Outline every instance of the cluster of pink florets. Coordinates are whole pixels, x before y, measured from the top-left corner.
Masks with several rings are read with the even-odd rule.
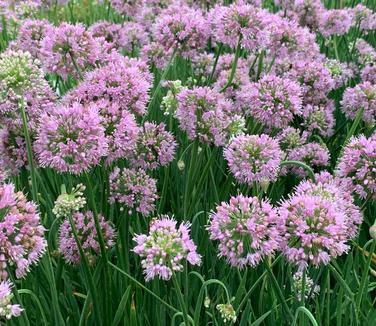
[[[192,265],[200,265],[201,261],[201,257],[196,250],[196,246],[189,236],[190,226],[188,223],[182,223],[177,228],[177,223],[174,219],[162,215],[159,219],[155,219],[151,222],[148,235],[144,234],[137,235],[133,238],[136,243],[133,251],[142,258],[141,264],[144,270],[146,282],[157,277],[168,281],[172,276],[174,272],[178,272],[183,270],[183,263],[185,259]]]

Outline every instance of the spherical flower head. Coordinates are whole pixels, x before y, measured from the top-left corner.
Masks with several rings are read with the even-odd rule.
[[[258,82],[245,87],[248,88],[243,93],[244,98],[243,102],[247,103],[246,114],[252,116],[262,123],[267,126],[279,128],[287,127],[289,123],[293,120],[294,116],[302,114],[302,97],[301,99],[302,92],[299,84],[291,80],[271,75],[267,75]]]
[[[201,142],[208,143],[213,143],[217,146],[222,146],[226,145],[231,137],[242,132],[244,125],[244,119],[239,116],[231,114],[231,102],[225,99],[222,94],[208,87],[194,87],[192,90],[188,89],[183,89],[177,96],[178,106],[176,112],[176,118],[178,119],[180,128],[187,133],[189,139],[193,139],[198,138]]]
[[[376,84],[376,65],[366,65],[361,71],[360,78],[361,76],[361,81],[364,82],[368,81],[369,82],[372,84]]]
[[[0,154],[1,158],[2,168],[10,172],[11,175],[17,175],[23,166],[24,167],[27,163],[27,157],[26,144],[25,139],[23,133],[19,128],[9,127],[4,126],[0,130]]]
[[[149,36],[142,25],[138,23],[134,22],[123,22],[120,32],[119,42],[122,48],[126,50],[129,53],[134,54],[134,51],[141,47],[149,42]]]
[[[363,39],[358,39],[355,44],[355,47],[359,55],[358,60],[360,64],[364,65],[369,64],[373,64],[376,60],[376,51],[374,47],[368,43]]]
[[[353,11],[349,8],[344,9],[337,9],[325,10],[321,12],[319,23],[319,31],[324,37],[328,37],[334,35],[343,35],[347,33],[352,25]]]
[[[158,277],[164,280],[168,280],[172,277],[173,273],[183,271],[183,263],[185,260],[192,265],[200,265],[201,261],[201,257],[196,250],[196,246],[190,237],[190,226],[189,222],[180,224],[177,228],[177,223],[174,219],[167,216],[162,216],[158,219],[154,219],[150,224],[149,235],[143,234],[137,235],[132,239],[137,243],[133,251],[142,258],[141,263],[145,276],[146,282]]]
[[[53,27],[47,20],[27,19],[22,24],[20,27],[17,38],[11,46],[25,52],[29,52],[34,58],[40,58],[41,43],[45,36],[49,34],[53,31]]]
[[[334,87],[334,81],[329,71],[321,62],[315,61],[311,61],[299,60],[294,63],[290,71],[286,72],[286,77],[296,81],[296,82],[300,83],[302,90],[303,105],[308,104],[319,104],[327,99],[327,95]]]
[[[343,63],[335,59],[326,59],[324,63],[324,65],[329,71],[334,82],[334,89],[337,89],[347,84],[347,83],[350,79],[354,77],[355,73],[354,72],[354,66],[353,68],[350,64],[344,63]]]
[[[298,21],[301,26],[305,26],[313,30],[317,30],[322,12],[325,8],[321,1],[322,0],[294,0],[296,1],[287,2],[287,4],[282,4],[282,7],[287,11],[286,13],[289,18],[293,18]]]
[[[219,312],[224,323],[230,322],[231,323],[236,323],[237,318],[235,309],[233,307],[230,302],[226,304],[218,304],[216,307]]]
[[[20,316],[20,315],[23,310],[19,304],[12,304],[12,300],[14,296],[11,289],[14,285],[8,280],[0,282],[0,317],[5,318],[9,321],[12,317],[16,317]]]
[[[108,22],[109,21],[99,21],[94,24],[90,26],[88,30],[91,34],[93,38],[97,39],[99,43],[103,43],[104,50],[110,51],[113,49],[119,49],[121,46],[120,39],[120,35],[121,25]]]
[[[276,226],[277,220],[277,214],[275,209],[266,201],[261,201],[256,197],[247,197],[241,195],[231,198],[229,203],[224,202],[217,207],[215,211],[211,213],[208,229],[210,236],[210,240],[219,240],[219,256],[224,257],[231,266],[242,268],[249,266],[256,267],[265,257],[272,257],[279,246],[279,234]]]
[[[316,179],[316,183],[311,180],[302,181],[296,188],[294,193],[298,194],[316,196],[320,196],[325,199],[331,201],[335,205],[340,212],[344,213],[347,230],[346,235],[346,239],[354,239],[358,233],[359,227],[363,221],[363,217],[359,207],[354,204],[354,200],[350,192],[346,188],[344,183],[340,179],[333,177],[329,172],[324,172],[315,175]]]
[[[303,284],[303,271],[299,271],[293,274],[293,289],[295,293],[297,300],[301,301],[303,293],[303,286],[304,288],[304,296],[305,300],[312,299],[318,295],[320,291],[320,287],[319,285],[315,285],[314,281],[308,276],[310,275],[305,275],[304,283],[304,287]]]
[[[304,119],[302,125],[309,133],[316,133],[320,135],[329,137],[333,135],[334,131],[335,120],[334,115],[335,106],[333,101],[329,100],[328,102],[320,105],[315,105],[307,104],[303,110],[303,114],[302,115]]]
[[[96,40],[92,36],[90,32],[86,31],[85,27],[80,24],[74,25],[64,22],[59,26],[54,28],[52,32],[47,35],[42,41],[41,56],[44,68],[47,72],[55,73],[65,80],[71,75],[78,80],[81,76],[83,71],[94,66],[100,55],[100,47]]]
[[[265,32],[263,30],[263,16],[268,14],[266,11],[256,8],[250,4],[246,4],[243,2],[239,2],[229,5],[231,6],[220,6],[218,5],[211,10],[208,15],[208,22],[210,22],[213,37],[215,41],[220,42],[233,48],[237,48],[237,44],[240,38],[241,40],[241,46],[249,50],[254,51],[261,47],[266,36]]]
[[[75,174],[79,174],[86,171],[95,165],[99,164],[102,157],[107,155],[108,146],[99,114],[98,109],[94,106],[85,107],[75,102],[72,106],[68,107],[63,106],[58,108],[53,112],[44,115],[41,119],[41,123],[35,143],[34,147],[39,163],[43,167],[50,167],[60,172],[69,172]]]
[[[223,153],[229,166],[230,170],[238,182],[242,183],[246,183],[250,185],[254,182],[275,181],[277,178],[279,167],[282,157],[282,152],[277,141],[265,134],[259,135],[241,135],[234,138],[232,140]]]
[[[24,105],[29,114],[35,113],[35,111],[41,112],[42,108],[37,109],[35,105],[31,105],[30,111],[28,110],[26,101],[29,100],[39,104],[39,106],[43,107],[43,103],[44,99],[50,92],[47,81],[44,79],[44,75],[40,67],[40,62],[36,59],[32,58],[31,54],[28,52],[8,50],[0,55],[0,86],[1,90],[0,95],[0,115],[3,117],[9,115],[10,112],[18,111],[20,105]]]
[[[144,4],[144,0],[110,0],[111,5],[119,14],[129,16],[127,17],[132,17],[136,15],[142,8]]]
[[[84,207],[86,203],[86,198],[82,195],[86,187],[82,183],[71,189],[71,193],[64,192],[58,196],[54,204],[52,211],[55,216],[59,218],[65,218]]]
[[[143,115],[146,111],[146,105],[149,99],[149,90],[151,87],[151,80],[148,75],[142,70],[143,68],[139,62],[128,60],[123,57],[125,60],[116,60],[102,67],[96,69],[86,74],[85,80],[78,85],[78,87],[66,95],[64,101],[70,103],[77,101],[86,104],[103,99],[114,102],[121,108],[125,108],[129,111],[137,115]]]
[[[154,37],[156,41],[163,45],[166,50],[173,49],[179,51],[180,54],[185,57],[191,57],[199,49],[204,48],[209,36],[209,29],[205,19],[201,11],[184,5],[180,6],[173,6],[166,9],[158,18],[154,26]]]
[[[307,142],[308,136],[307,132],[303,132],[298,129],[292,127],[288,127],[284,129],[277,135],[276,139],[278,140],[280,146],[283,151],[288,151],[301,146],[305,144]]]
[[[364,199],[369,196],[374,199],[376,199],[376,134],[374,133],[371,137],[367,138],[363,135],[356,137],[352,137],[349,142],[344,148],[342,156],[339,161],[337,168],[336,175],[340,178],[350,178],[352,182],[348,184],[348,188],[351,192],[355,192],[360,198]]]
[[[28,201],[22,192],[15,192],[14,184],[4,184],[0,186],[0,208],[1,212],[0,221],[0,245],[1,249],[0,258],[0,279],[7,279],[7,268],[14,270],[17,278],[21,278],[25,276],[29,270],[32,264],[37,263],[40,257],[46,249],[47,243],[44,237],[45,228],[42,226],[37,209],[34,203]]]
[[[327,265],[331,259],[338,257],[347,251],[349,247],[345,244],[347,228],[344,213],[338,210],[337,206],[330,200],[326,199],[321,196],[316,196],[301,194],[294,194],[290,199],[284,202],[278,210],[279,218],[279,226],[280,234],[284,236],[281,245],[282,252],[288,261],[297,264],[301,270],[311,264],[316,267],[322,265]]]
[[[376,15],[373,11],[362,4],[358,3],[353,9],[353,25],[355,26],[359,26],[359,29],[365,31],[366,33],[375,29],[376,29]]]
[[[131,154],[135,150],[140,128],[137,123],[134,115],[121,107],[117,102],[112,102],[107,99],[100,99],[91,104],[98,108],[99,114],[101,118],[101,125],[103,126],[106,140],[108,144],[108,152],[106,162],[107,164],[111,163],[117,159],[124,157]]]
[[[325,145],[314,142],[311,142],[296,148],[290,151],[287,156],[288,160],[296,161],[300,161],[304,163],[313,168],[319,168],[328,166],[330,158],[330,153],[328,149]],[[301,177],[307,177],[307,172],[303,168],[295,166],[291,166],[291,172]]]
[[[73,214],[72,219],[81,245],[84,253],[91,265],[95,264],[95,259],[100,253],[100,245],[98,239],[93,213],[90,211],[83,213],[77,212]],[[60,227],[59,232],[59,250],[67,262],[71,264],[78,265],[81,261],[79,250],[68,218],[66,218]],[[108,221],[106,221],[102,215],[98,215],[98,218],[101,231],[106,248],[109,249],[113,247],[114,243],[115,234],[114,230]]]
[[[151,42],[146,44],[141,48],[140,54],[141,58],[147,62],[151,65],[153,64],[159,69],[164,69],[167,65],[173,53],[173,48],[166,50],[163,45],[157,42]]]
[[[132,166],[146,169],[154,170],[161,166],[165,166],[173,160],[177,144],[173,135],[169,132],[165,130],[166,126],[162,122],[158,125],[150,122],[145,122],[142,130],[139,134],[135,150],[132,154],[130,160]]]
[[[109,177],[110,187],[110,203],[119,202],[129,209],[130,214],[134,211],[138,212],[146,216],[150,215],[155,209],[155,203],[158,198],[156,184],[156,180],[148,176],[144,170],[140,169],[126,169],[128,168],[121,169],[117,167],[111,172]]]
[[[359,110],[363,109],[363,114],[362,118],[364,122],[373,125],[376,120],[376,85],[375,85],[367,81],[357,85],[353,88],[347,88],[345,91],[341,102],[342,110],[345,113],[346,117],[352,120],[357,116]]]

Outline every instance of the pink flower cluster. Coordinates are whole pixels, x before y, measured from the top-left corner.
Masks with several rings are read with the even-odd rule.
[[[145,277],[146,281],[150,281],[156,277],[158,277],[164,280],[169,280],[175,272],[179,272],[183,270],[183,263],[186,259],[191,265],[200,265],[201,261],[201,257],[196,250],[196,246],[190,237],[190,225],[187,223],[181,223],[177,228],[177,222],[173,219],[166,216],[162,216],[158,219],[151,220],[148,236],[145,234],[135,235],[134,240],[136,244],[133,251],[142,258],[141,264],[144,270]]]
[[[282,152],[277,141],[265,134],[260,135],[240,135],[233,139],[224,151],[224,156],[233,175],[239,182],[251,185],[255,182],[276,181],[282,157]]]
[[[229,203],[224,202],[217,207],[215,211],[211,213],[208,229],[210,236],[210,240],[219,240],[219,257],[225,257],[231,266],[242,268],[248,265],[255,267],[264,258],[273,256],[279,247],[280,237],[277,227],[278,216],[275,209],[266,201],[261,201],[256,197],[246,197],[240,195],[230,199]]]
[[[128,168],[121,169],[117,167],[111,172],[109,177],[110,187],[110,203],[118,202],[128,208],[130,215],[134,210],[146,216],[150,215],[155,209],[155,202],[158,198],[156,184],[156,180],[148,176],[144,170],[140,169],[126,169]]]
[[[21,278],[25,276],[33,264],[36,264],[45,251],[47,246],[47,242],[44,237],[45,228],[42,226],[37,209],[34,203],[28,201],[22,192],[15,192],[15,188],[13,184],[2,184],[0,187],[0,208],[1,212],[0,231],[0,279],[7,279],[8,275],[7,268],[14,270],[17,278]]]
[[[2,281],[0,284],[0,317],[4,317],[8,320],[12,318],[12,317],[16,317],[20,316],[23,310],[19,304],[12,304],[11,302],[13,298],[12,290],[13,284],[8,280],[6,281]]]
[[[95,225],[93,213],[90,211],[83,213],[77,212],[72,215],[72,220],[84,253],[91,265],[95,264],[95,258],[100,252],[100,246],[97,237],[97,231]],[[68,263],[78,265],[81,261],[80,253],[75,239],[69,219],[67,218],[62,223],[59,230],[59,250],[62,254],[64,258]],[[98,217],[103,239],[108,250],[114,245],[114,239],[115,237],[114,230],[101,214]]]

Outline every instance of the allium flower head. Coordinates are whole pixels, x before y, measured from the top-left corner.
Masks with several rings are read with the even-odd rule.
[[[213,36],[216,41],[227,45],[233,48],[237,48],[237,43],[240,37],[242,47],[254,51],[258,48],[264,45],[266,35],[263,27],[263,19],[268,13],[242,1],[227,6],[220,6],[218,5],[211,10],[208,15],[208,20],[210,23]]]
[[[267,126],[280,128],[287,127],[289,123],[293,120],[294,116],[302,114],[302,99],[301,97],[302,93],[299,84],[291,80],[271,75],[267,75],[260,80],[259,82],[251,84],[241,93],[243,103],[247,104],[246,114],[252,116]]]
[[[334,82],[334,89],[340,88],[341,87],[345,85],[349,80],[350,79],[354,77],[354,66],[353,68],[350,64],[344,63],[343,63],[335,59],[326,59],[324,63],[325,69],[326,67],[329,71]]]
[[[120,37],[121,25],[108,22],[109,21],[99,21],[94,24],[90,26],[88,30],[94,38],[100,42],[104,43],[103,46],[105,50],[109,51],[112,49],[118,49],[122,47],[122,45],[120,41]]]
[[[232,136],[241,133],[244,127],[244,119],[239,116],[231,114],[231,102],[225,99],[222,94],[208,87],[194,87],[192,90],[188,89],[184,89],[177,95],[178,105],[176,112],[176,116],[179,122],[180,128],[187,132],[189,139],[199,138],[200,142],[213,143],[217,146],[224,146]]]
[[[204,48],[209,36],[209,29],[205,19],[201,11],[184,5],[181,6],[173,6],[166,9],[158,18],[154,27],[154,37],[156,41],[163,45],[166,50],[172,49],[177,50],[184,56],[191,56],[199,49]]]
[[[296,188],[294,193],[298,194],[316,196],[320,196],[325,199],[330,201],[337,206],[337,209],[345,215],[345,223],[347,227],[346,235],[348,239],[352,239],[356,237],[359,227],[363,220],[363,218],[359,207],[354,204],[354,200],[350,192],[345,188],[345,184],[339,179],[334,177],[327,172],[323,172],[315,175],[316,179],[316,183],[311,180],[302,181]]]
[[[247,183],[251,185],[254,182],[275,181],[277,177],[282,156],[282,152],[277,141],[265,134],[259,135],[241,135],[234,138],[227,147],[224,152],[224,155],[228,163],[230,170],[237,180],[242,183]]]
[[[323,136],[331,136],[334,132],[334,127],[335,123],[334,112],[335,108],[334,103],[331,99],[327,103],[319,105],[315,105],[307,104],[303,110],[303,121],[302,125],[308,132],[313,133],[317,133]]]
[[[155,202],[158,198],[156,185],[156,181],[147,175],[145,171],[141,169],[129,169],[125,168],[121,170],[120,168],[116,167],[111,173],[109,177],[110,185],[110,203],[118,202],[129,208],[130,212],[136,211],[146,216],[153,212],[155,209]]]
[[[348,9],[337,9],[325,10],[321,12],[319,23],[319,30],[324,37],[328,37],[332,35],[342,35],[346,34],[349,30],[352,24],[352,16],[353,18],[352,12],[353,13],[351,9],[347,8]]]
[[[14,120],[20,120],[19,109],[20,105],[24,105],[26,111],[29,117],[30,127],[34,127],[38,116],[44,111],[48,110],[51,106],[54,98],[42,71],[40,68],[40,62],[36,59],[32,58],[31,54],[28,52],[8,50],[0,55],[0,114],[3,124],[9,124],[3,121],[9,118],[14,124]],[[21,122],[17,123],[22,126]]]
[[[231,303],[226,303],[228,304],[218,304],[216,307],[219,312],[224,323],[228,322],[235,323],[237,319],[236,312]]]
[[[352,182],[349,185],[349,190],[357,194],[364,199],[369,196],[376,200],[376,132],[371,137],[367,138],[363,135],[356,137],[352,137],[349,142],[344,148],[342,156],[339,161],[337,168],[336,175],[340,178],[350,178]]]
[[[13,294],[11,289],[14,285],[8,280],[0,282],[0,317],[6,318],[8,320],[12,318],[12,317],[16,317],[20,316],[20,315],[23,310],[19,304],[12,304],[11,302],[13,298]]]
[[[47,20],[42,20],[26,19],[22,24],[19,30],[17,38],[13,43],[12,41],[11,47],[30,53],[34,58],[40,58],[41,42],[47,34],[48,34],[52,31],[53,27]]]
[[[367,81],[357,85],[353,88],[347,88],[343,94],[343,98],[341,102],[342,110],[349,119],[355,119],[356,115],[358,114],[359,110],[363,109],[363,115],[362,117],[365,122],[370,124],[374,124],[376,120],[376,86]]]
[[[87,257],[90,264],[94,264],[96,256],[100,253],[100,246],[97,237],[97,233],[93,214],[90,210],[84,213],[77,212],[73,214],[72,218],[81,245],[85,255]],[[68,263],[76,265],[80,263],[81,259],[78,247],[68,218],[66,218],[60,227],[59,232],[59,250],[63,255],[64,258]],[[111,248],[114,244],[115,233],[109,222],[106,221],[102,215],[98,215],[99,222],[103,238],[107,249]]]
[[[376,29],[376,13],[375,13],[370,9],[363,5],[364,4],[358,3],[353,9],[353,25],[356,26],[358,25],[360,30],[362,30],[366,32],[371,31]]]
[[[0,249],[0,279],[7,279],[7,268],[15,269],[15,274],[17,278],[21,278],[25,276],[29,270],[32,264],[37,263],[40,257],[46,249],[47,243],[44,237],[45,228],[40,223],[39,215],[36,207],[34,203],[28,201],[22,192],[15,192],[14,184],[4,184],[0,186]]]
[[[211,213],[208,229],[210,236],[210,240],[219,240],[219,257],[225,257],[229,264],[235,267],[243,268],[249,265],[253,267],[257,266],[263,258],[272,256],[279,246],[279,235],[276,227],[277,219],[277,214],[274,208],[266,201],[261,201],[256,197],[246,197],[241,195],[231,198],[229,203],[224,202]]]
[[[93,106],[86,107],[75,102],[71,107],[58,107],[55,111],[50,114],[45,114],[41,119],[41,123],[36,140],[34,145],[34,149],[37,155],[39,163],[42,167],[50,167],[60,172],[69,172],[75,174],[79,174],[98,164],[103,156],[107,156],[108,145],[104,133],[104,129],[101,125],[101,121],[97,107]]]
[[[313,298],[318,295],[320,291],[320,287],[319,285],[315,285],[313,280],[307,275],[305,276],[304,285],[304,297],[306,301],[310,298],[314,299]],[[303,271],[299,271],[293,274],[293,288],[296,295],[297,300],[301,300],[303,292]]]
[[[186,89],[182,84],[181,80],[177,80],[173,81],[165,81],[163,86],[164,86],[168,89],[167,94],[163,97],[162,102],[162,107],[165,111],[164,114],[167,115],[171,114],[175,114],[176,111],[179,103],[178,102],[177,95],[184,89]]]
[[[294,194],[290,199],[284,202],[279,209],[279,224],[280,234],[284,236],[281,248],[284,255],[289,262],[297,264],[302,269],[311,264],[316,267],[328,264],[331,259],[341,255],[347,251],[349,247],[345,244],[347,228],[345,221],[345,216],[331,200],[326,199],[321,196],[316,196],[301,194]]]
[[[117,60],[86,74],[85,80],[79,84],[77,88],[66,95],[65,101],[69,103],[76,101],[86,104],[104,99],[116,103],[119,107],[127,110],[137,115],[143,115],[146,110],[146,104],[149,98],[148,92],[151,87],[151,81],[147,79],[147,75],[143,73],[137,63],[129,60],[130,62]],[[134,68],[129,66],[134,64]]]
[[[82,195],[86,187],[82,183],[71,189],[71,193],[64,192],[59,195],[54,204],[52,211],[55,216],[59,218],[65,218],[73,213],[78,211],[85,206],[86,202],[86,198]]]
[[[140,129],[133,114],[127,110],[122,108],[117,102],[110,101],[106,99],[99,99],[93,105],[97,107],[101,118],[101,124],[104,128],[105,137],[108,144],[108,151],[106,163],[110,163],[119,158],[125,157],[135,150]]]
[[[142,25],[138,23],[134,22],[126,22],[122,24],[120,32],[119,41],[123,49],[125,49],[128,53],[132,53],[136,50],[149,42],[149,36]]]
[[[132,165],[136,167],[140,167],[144,169],[149,169],[153,170],[158,168],[160,166],[165,166],[173,160],[177,144],[173,135],[169,132],[165,130],[165,126],[162,122],[158,125],[149,122],[145,122],[142,130],[139,134],[136,147],[130,159]]]
[[[358,39],[356,42],[355,46],[358,52],[359,55],[358,62],[364,65],[367,64],[371,64],[375,63],[376,59],[376,50],[373,46],[368,43],[363,39]]]
[[[299,147],[303,145],[307,142],[308,136],[307,132],[302,132],[298,129],[292,127],[288,127],[284,129],[277,135],[276,139],[277,139],[282,150],[287,151]]]
[[[301,26],[306,26],[315,31],[318,27],[320,19],[322,13],[325,8],[321,1],[322,0],[294,0],[292,1],[287,1],[287,6],[285,3],[281,5],[286,11],[287,16],[298,21]]]
[[[134,240],[136,244],[133,251],[142,258],[141,264],[144,270],[145,277],[146,281],[150,281],[156,277],[158,277],[164,280],[169,280],[172,276],[174,272],[179,272],[183,270],[183,263],[186,259],[191,265],[200,265],[201,261],[201,257],[196,251],[196,246],[190,237],[190,223],[182,223],[177,228],[177,222],[173,219],[166,216],[162,216],[158,219],[154,219],[150,224],[149,235],[145,234],[135,235]]]
[[[160,43],[156,42],[150,42],[142,47],[140,53],[141,58],[147,62],[151,65],[153,64],[159,69],[164,69],[167,65],[173,53],[173,49],[166,50]]]
[[[302,90],[303,105],[308,104],[319,104],[327,99],[327,95],[334,87],[334,81],[329,71],[321,62],[315,61],[309,61],[301,60],[294,63],[291,70],[286,73],[286,77],[296,81],[296,82],[300,83]]]
[[[22,130],[19,128],[14,128],[13,126],[7,127],[3,126],[0,130],[0,154],[1,158],[2,168],[12,173],[10,175],[17,175],[22,167],[24,167],[27,163],[27,157],[26,144],[24,136]]]
[[[100,55],[100,48],[98,43],[92,36],[90,32],[86,31],[85,27],[80,24],[74,25],[64,22],[59,26],[54,28],[42,41],[41,58],[46,71],[58,74],[65,80],[70,75],[78,79],[84,70],[94,66]]]
[[[111,6],[120,14],[125,15],[129,17],[133,17],[142,8],[144,4],[144,0],[110,0]]]
[[[294,149],[290,151],[287,156],[287,160],[300,161],[304,163],[313,168],[318,168],[325,167],[329,165],[330,154],[328,148],[324,145],[314,142],[310,142]],[[299,176],[304,177],[308,174],[303,168],[295,166],[291,166],[291,171]]]

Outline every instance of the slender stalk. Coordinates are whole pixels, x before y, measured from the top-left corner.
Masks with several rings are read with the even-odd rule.
[[[177,294],[179,303],[182,310],[183,316],[183,318],[185,326],[189,326],[188,310],[182,293],[175,273],[173,273],[172,278],[175,290]]]
[[[26,143],[27,151],[27,155],[29,166],[30,171],[32,196],[34,202],[38,204],[38,194],[36,176],[34,162],[33,160],[32,147],[30,135],[28,127],[28,123],[26,114],[25,109],[25,103],[23,99],[22,100],[20,104],[20,108],[23,126],[23,130]]]
[[[128,278],[138,286],[148,293],[168,308],[176,313],[180,311],[179,310],[172,306],[157,295],[152,291],[145,286],[132,276],[115,265],[110,262],[109,261],[109,266],[110,266]]]
[[[240,56],[241,48],[241,42],[242,38],[241,33],[239,36],[234,60],[232,64],[232,67],[229,78],[226,84],[220,91],[220,92],[224,92],[229,86],[231,86],[233,80],[236,72],[238,61],[238,60]]]
[[[280,165],[280,167],[282,167],[288,165],[295,165],[302,168],[307,172],[309,176],[312,180],[313,182],[317,181],[315,179],[314,173],[311,167],[310,167],[306,164],[300,161],[288,160],[287,161],[283,161]]]
[[[41,315],[41,320],[42,318],[43,325],[48,326],[48,323],[42,306],[40,301],[36,295],[35,293],[30,290],[26,289],[20,289],[19,291],[18,289],[18,294],[25,294],[30,295],[35,302],[38,307],[39,311]]]

